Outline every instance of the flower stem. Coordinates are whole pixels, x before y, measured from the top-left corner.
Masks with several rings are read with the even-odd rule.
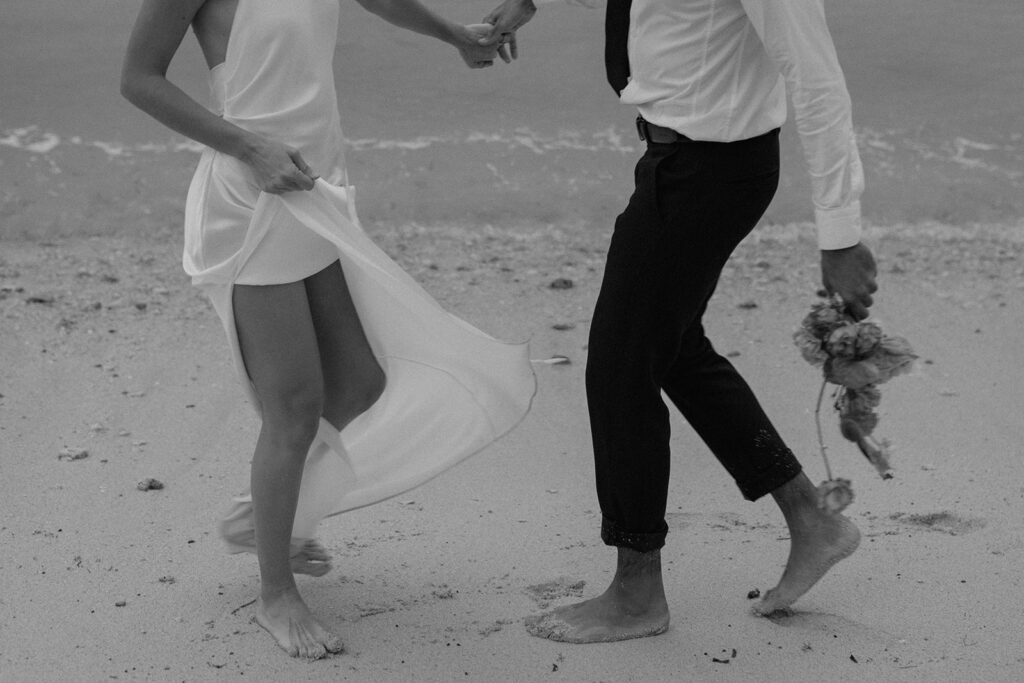
[[[820,418],[820,411],[827,383],[827,380],[823,380],[819,393],[815,410],[815,420],[817,431],[818,442],[824,463],[828,480],[832,480],[832,476],[826,452],[827,449],[824,443],[823,435]]]

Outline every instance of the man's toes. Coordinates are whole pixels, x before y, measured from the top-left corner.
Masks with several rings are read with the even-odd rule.
[[[525,624],[527,632],[536,637],[551,639],[560,635],[564,635],[566,628],[566,624],[560,620],[554,617],[553,613],[549,612],[538,615],[532,615],[525,620]]]
[[[752,605],[751,610],[755,615],[768,618],[788,616],[793,613],[788,606],[781,603],[772,596],[772,591],[768,591],[763,599],[759,602]]]
[[[543,614],[540,614],[538,615],[529,615],[524,621],[525,627],[528,632],[534,635],[538,635],[542,627],[541,625],[547,615]]]

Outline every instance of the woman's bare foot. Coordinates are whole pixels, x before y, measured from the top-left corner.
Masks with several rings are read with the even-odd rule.
[[[261,597],[257,602],[255,618],[258,624],[264,628],[290,656],[311,659],[321,659],[329,653],[339,653],[343,651],[343,646],[340,638],[323,627],[311,613],[295,588],[286,590],[272,599]]]
[[[292,542],[290,558],[290,566],[293,573],[319,577],[324,575],[332,569],[331,557],[323,546],[314,538],[303,541]]]
[[[251,497],[247,496],[235,500],[232,508],[219,524],[218,528],[221,536],[228,548],[229,553],[256,553],[255,527]],[[332,570],[331,557],[323,546],[315,539],[293,539],[290,546],[290,564],[292,573],[320,577]]]
[[[642,553],[620,547],[617,573],[608,589],[599,597],[526,618],[526,628],[530,635],[566,643],[586,643],[609,642],[657,635],[666,631],[669,625],[669,612],[662,581],[659,550]]]
[[[754,613],[764,616],[787,609],[823,577],[836,563],[852,554],[860,543],[860,532],[851,520],[841,515],[827,512],[818,507],[814,488],[802,473],[798,478],[772,492],[784,513],[790,530],[791,542],[790,552],[784,572],[777,586],[769,590],[752,609]]]

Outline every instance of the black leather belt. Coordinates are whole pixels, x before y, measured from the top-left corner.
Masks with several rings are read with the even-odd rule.
[[[648,122],[640,116],[636,117],[636,126],[640,140],[660,144],[671,144],[679,142],[691,142],[692,140],[674,130]]]

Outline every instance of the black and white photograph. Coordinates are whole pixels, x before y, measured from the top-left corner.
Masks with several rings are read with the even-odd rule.
[[[6,0],[0,6],[0,557],[0,683],[91,681],[623,682],[1024,681],[1024,111],[1024,4],[1011,0]]]

